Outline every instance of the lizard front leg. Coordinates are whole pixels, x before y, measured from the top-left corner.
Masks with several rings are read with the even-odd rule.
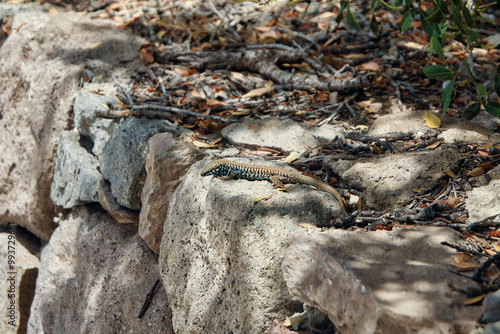
[[[219,178],[223,180],[227,180],[236,179],[238,176],[238,172],[234,170],[233,170],[229,173],[231,174],[220,176]]]
[[[276,188],[282,191],[288,191],[289,189],[289,188],[285,186],[281,180],[281,177],[277,175],[272,175],[274,176],[270,176],[269,179],[273,184],[275,187]]]

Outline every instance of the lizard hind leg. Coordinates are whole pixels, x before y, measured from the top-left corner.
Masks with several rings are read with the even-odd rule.
[[[284,185],[282,181],[281,181],[279,176],[275,175],[273,177],[272,175],[269,179],[276,189],[278,189],[282,191],[289,191],[289,188]]]

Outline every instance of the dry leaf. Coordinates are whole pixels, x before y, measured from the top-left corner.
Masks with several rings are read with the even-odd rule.
[[[371,61],[360,65],[359,67],[362,71],[363,70],[380,71],[381,69],[377,62],[373,62],[375,61]]]
[[[434,143],[425,147],[428,149],[430,149],[437,148],[440,144],[441,146],[441,142],[438,141]]]
[[[264,95],[272,90],[272,87],[263,87],[261,88],[257,88],[250,91],[242,96],[242,98],[250,98],[259,97],[263,95]]]
[[[290,163],[298,159],[298,156],[297,155],[292,153],[293,154],[288,155],[284,160],[285,163]]]
[[[467,171],[467,175],[470,176],[479,176],[483,175],[485,171],[484,170],[482,167],[477,167],[470,171]]]
[[[282,153],[278,151],[273,149],[262,147],[263,148],[258,148],[257,151],[271,153],[275,154],[279,154]]]
[[[482,151],[478,151],[478,154],[482,157],[487,157],[490,155],[486,152]]]
[[[496,252],[499,252],[500,250],[500,245],[494,244],[492,244],[492,246]]]
[[[468,271],[472,271],[478,268],[479,265],[475,263],[469,262],[461,262],[459,263],[451,263],[450,265],[454,267],[460,272]]]
[[[475,304],[481,301],[485,298],[486,294],[485,294],[478,296],[470,298],[469,298],[465,301],[464,301],[463,305],[466,306]]]
[[[455,178],[459,176],[457,175],[452,171],[449,169],[447,168],[443,170],[443,173],[453,178]]]
[[[298,223],[298,225],[304,228],[311,229],[322,229],[312,224],[308,223]]]
[[[215,148],[218,146],[216,145],[208,144],[204,142],[198,141],[194,140],[196,141],[193,141],[193,143],[196,147],[201,148]]]
[[[470,260],[471,256],[470,254],[462,252],[458,252],[458,253],[452,255],[452,258],[455,263],[458,263],[467,262]]]
[[[49,8],[49,12],[51,15],[55,15],[59,13],[58,12],[56,8],[52,6]]]
[[[94,49],[101,45],[101,44],[104,42],[100,41],[96,43],[91,46],[90,45],[90,49]]]
[[[477,146],[477,149],[480,150],[485,150],[491,148],[493,146],[493,142],[488,142],[488,143],[481,145]]]
[[[427,110],[426,110],[421,118],[425,120],[426,126],[433,129],[439,128],[441,124],[441,119],[435,115],[431,112]]]
[[[493,256],[497,254],[498,253],[494,251],[489,249],[485,249],[485,251],[489,256]]]

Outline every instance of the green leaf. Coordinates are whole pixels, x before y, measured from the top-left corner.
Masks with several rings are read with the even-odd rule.
[[[495,117],[500,117],[500,103],[496,102],[492,102],[490,101],[484,105],[485,110],[492,115],[497,116]]]
[[[358,31],[360,31],[362,30],[358,23],[354,17],[354,16],[350,10],[350,7],[347,8],[346,19],[349,25],[353,28]]]
[[[454,80],[450,83],[449,83],[443,91],[442,96],[443,111],[441,117],[443,117],[446,113],[449,107],[451,100],[452,95],[455,85],[455,80]]]
[[[468,44],[475,42],[478,38],[478,33],[476,31],[469,28],[467,28],[467,33],[468,31],[467,38],[467,43],[470,43]]]
[[[396,10],[396,8],[389,5],[383,0],[379,0],[383,7],[387,10],[391,12],[395,12]]]
[[[416,9],[411,9],[413,10],[406,11],[403,16],[401,21],[400,28],[401,33],[405,33],[409,28],[414,20]]]
[[[371,9],[372,13],[373,13],[375,9],[378,2],[378,0],[372,0],[371,7]]]
[[[447,15],[449,15],[449,11],[446,5],[443,1],[444,0],[433,0],[433,2],[435,6],[435,8],[437,8],[443,13]]]
[[[470,104],[463,112],[463,114],[462,114],[465,119],[470,120],[475,117],[479,113],[481,105],[479,102],[477,102]]]
[[[483,103],[487,100],[488,94],[487,96],[487,91],[484,85],[485,84],[480,83],[476,83],[476,89],[479,95],[480,99]]]
[[[470,12],[466,6],[464,1],[463,3],[462,1],[462,13],[466,23],[468,27],[473,27],[474,23],[474,20],[470,14]]]
[[[434,37],[439,37],[440,34],[437,25],[429,23],[426,19],[429,15],[423,11],[421,9],[420,14],[420,22],[422,23],[422,27],[425,33],[431,37],[436,36]]]
[[[499,97],[500,95],[500,74],[497,73],[494,77],[494,87],[495,91]]]
[[[455,77],[455,73],[441,65],[426,65],[423,70],[427,77],[434,79],[443,80],[447,80],[451,79]]]
[[[443,52],[441,45],[439,41],[436,37],[431,37],[431,39],[430,43],[432,47],[432,48],[437,54],[440,59],[444,62],[446,62],[446,59]]]
[[[431,15],[426,18],[426,22],[427,21],[430,23],[441,23],[445,21],[446,21],[446,19],[442,12],[439,9],[436,11]]]
[[[341,6],[338,13],[336,19],[334,20],[338,23],[336,24],[340,24],[341,21],[343,17],[343,11],[348,7],[349,3],[348,1],[342,1],[340,2]]]
[[[463,34],[467,34],[467,33],[462,23],[462,17],[457,7],[456,6],[452,6],[452,15],[454,22],[453,22],[456,26]]]
[[[377,22],[374,14],[373,13],[369,23],[369,27],[372,33],[376,36],[378,36],[380,31],[379,32],[379,27],[378,22]]]

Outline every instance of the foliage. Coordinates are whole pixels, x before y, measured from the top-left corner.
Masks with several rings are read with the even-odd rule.
[[[454,91],[457,85],[462,87],[469,86],[474,87],[477,94],[477,100],[469,105],[463,112],[463,116],[467,119],[471,119],[477,115],[482,107],[490,114],[500,117],[500,103],[492,101],[488,98],[488,91],[495,90],[500,97],[500,65],[496,68],[493,83],[486,85],[479,80],[475,72],[472,51],[475,47],[488,48],[475,29],[480,20],[490,22],[481,15],[494,4],[500,4],[500,0],[486,0],[482,4],[480,0],[432,0],[432,8],[427,8],[418,0],[393,0],[391,4],[384,0],[371,0],[371,18],[369,22],[369,28],[376,37],[379,33],[379,26],[375,16],[375,11],[379,4],[388,11],[393,12],[402,5],[405,9],[400,26],[401,33],[407,32],[413,21],[419,20],[425,33],[430,37],[429,50],[429,58],[435,53],[441,61],[443,65],[438,64],[425,66],[423,70],[426,76],[430,78],[444,81],[442,96],[443,116],[449,108]],[[454,68],[452,60],[446,58],[443,47],[449,39],[453,39],[464,45],[465,49],[463,60],[458,69]],[[362,30],[351,10],[349,1],[341,0],[339,12],[335,20],[339,23],[345,17],[348,24],[358,31]],[[250,0],[259,3],[266,4],[274,0]],[[309,5],[312,0],[304,0]],[[293,0],[289,3],[297,2],[300,0]],[[494,47],[500,49],[500,44]]]

